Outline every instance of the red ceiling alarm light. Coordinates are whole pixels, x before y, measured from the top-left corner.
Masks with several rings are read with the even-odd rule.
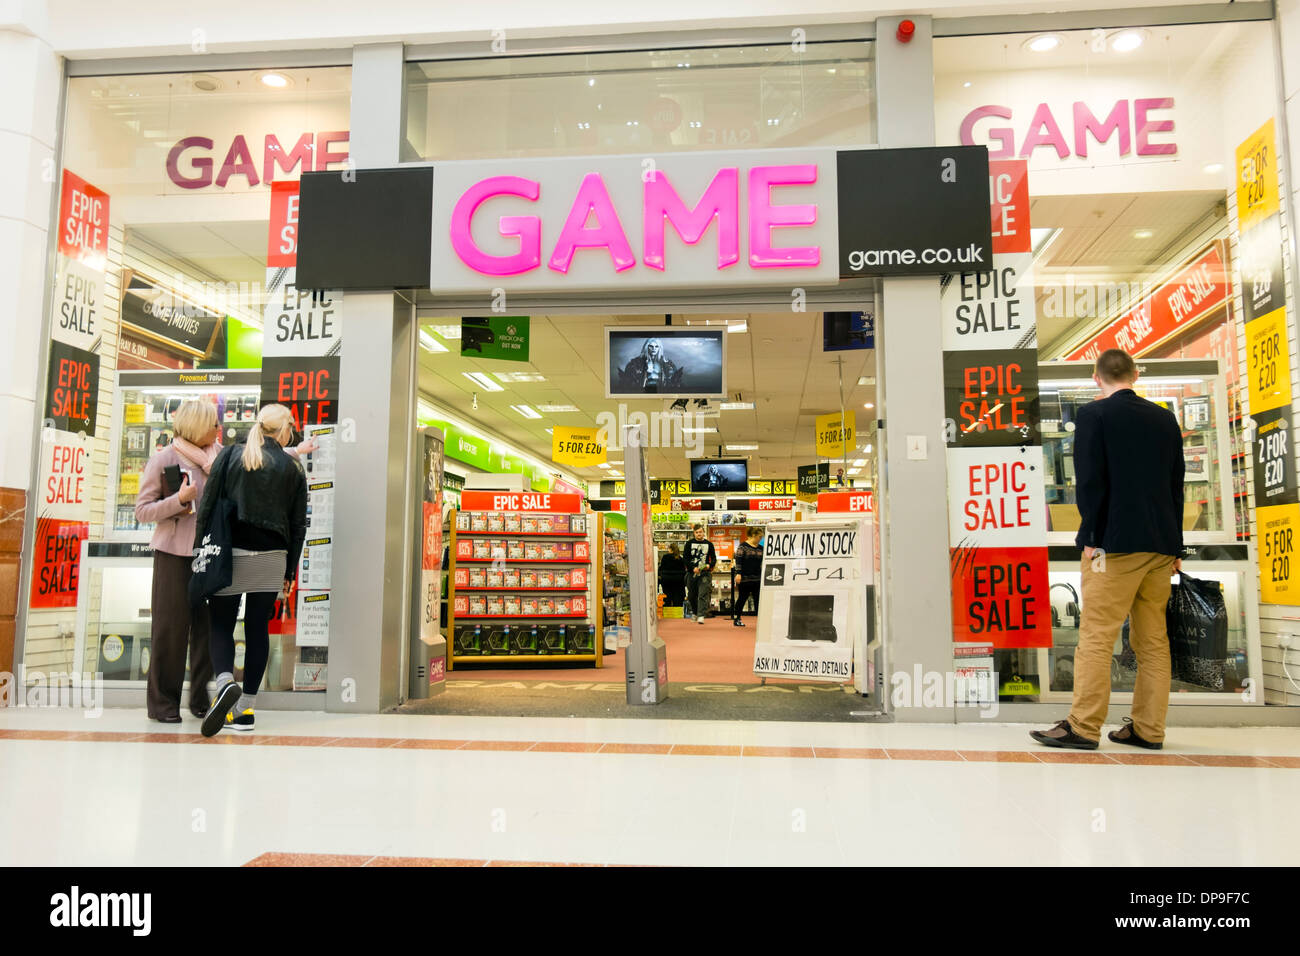
[[[915,23],[910,19],[905,19],[900,22],[897,31],[896,36],[899,42],[904,43],[909,43],[913,37],[915,30]]]

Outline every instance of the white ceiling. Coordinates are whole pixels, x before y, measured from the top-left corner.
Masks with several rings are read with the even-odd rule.
[[[754,410],[725,411],[700,423],[717,427],[719,433],[702,435],[703,445],[694,451],[702,456],[715,455],[725,444],[759,444],[758,451],[723,454],[749,458],[751,477],[795,478],[797,466],[817,462],[814,445],[815,416],[840,409],[838,357],[843,357],[844,408],[855,410],[861,445],[870,441],[868,425],[876,415],[862,406],[875,400],[875,386],[857,386],[859,377],[876,375],[874,351],[822,352],[821,313],[799,313],[708,315],[711,323],[747,321],[747,331],[727,334],[727,387],[730,400],[754,401]],[[658,325],[663,316],[631,315],[535,315],[531,317],[529,363],[462,358],[453,339],[450,353],[420,352],[420,390],[431,399],[544,460],[550,459],[551,439],[546,427],[597,425],[597,415],[606,409],[617,415],[618,401],[605,398],[603,329],[608,325]],[[690,449],[657,447],[647,455],[651,475],[664,478],[687,478]],[[461,373],[478,370],[490,373],[530,371],[545,375],[546,382],[506,384],[503,392],[486,392]],[[545,414],[541,420],[526,419],[509,406],[519,403],[578,406],[579,412]],[[667,401],[625,401],[627,411],[663,412]],[[600,468],[578,472],[588,478],[602,477]],[[453,321],[438,318],[424,323],[425,329]],[[674,324],[684,324],[688,316],[674,316]]]

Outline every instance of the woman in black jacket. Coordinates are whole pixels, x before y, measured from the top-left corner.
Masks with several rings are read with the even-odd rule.
[[[306,531],[306,481],[300,466],[284,449],[294,434],[292,415],[286,406],[273,404],[262,407],[244,445],[226,446],[214,463],[198,514],[196,540],[203,541],[219,498],[229,500],[235,506],[231,521],[233,571],[231,584],[209,598],[211,656],[218,692],[201,728],[205,737],[213,736],[226,726],[243,731],[253,731],[255,697],[264,675],[269,655],[268,626],[277,597],[291,590]],[[245,648],[243,692],[233,678],[235,649],[234,634],[241,596],[245,596],[244,632]]]
[[[670,607],[679,607],[683,605],[686,573],[684,560],[676,543],[670,543],[668,551],[662,556],[659,567],[659,584],[665,596],[664,605]]]

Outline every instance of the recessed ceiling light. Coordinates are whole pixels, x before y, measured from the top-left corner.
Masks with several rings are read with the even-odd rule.
[[[864,403],[864,408],[869,410],[874,408],[874,403],[867,402],[869,403]]]
[[[458,324],[454,325],[434,325],[428,326],[429,330],[446,340],[455,340],[461,338],[461,326]]]
[[[1211,175],[1219,173],[1223,170],[1223,163],[1207,163],[1203,168],[1204,172]]]
[[[497,392],[504,391],[504,387],[494,381],[488,376],[481,372],[462,372],[464,376],[488,391]]]
[[[730,452],[741,451],[751,451],[758,450],[759,446],[755,444],[729,444],[725,446],[725,450]]]
[[[859,468],[863,467],[867,464],[867,460],[865,458],[861,458],[853,461],[852,463],[855,468]]]
[[[445,346],[440,343],[429,333],[422,329],[419,332],[419,341],[421,348],[432,353],[445,353],[449,351]]]
[[[212,92],[222,87],[221,81],[216,77],[210,75],[202,74],[193,78],[192,85],[197,89],[203,92]]]
[[[851,476],[859,474],[861,470],[860,468],[850,468],[847,473],[847,474]]]
[[[547,413],[576,412],[579,411],[578,407],[570,404],[538,404],[537,409],[542,412]]]
[[[875,385],[875,378],[870,376],[861,376],[856,383],[860,386],[867,385]]]
[[[868,444],[863,447],[864,452],[868,453],[868,454],[872,452],[872,444]]]
[[[748,402],[739,401],[735,402],[722,402],[719,406],[719,410],[752,410],[755,406],[753,402]]]
[[[549,427],[548,427],[544,430],[549,434],[553,434],[553,428]]]
[[[973,85],[971,81],[965,81],[963,84],[963,88],[969,88]]]
[[[685,433],[716,433],[718,428],[711,426],[702,426],[700,427],[683,427],[682,430]]]
[[[1054,34],[1041,34],[1028,39],[1023,45],[1024,49],[1037,53],[1042,53],[1051,51],[1055,49],[1060,45],[1061,41],[1060,37]]]
[[[747,331],[747,321],[741,321],[734,324],[727,324],[727,333],[742,333]]]
[[[607,462],[603,463],[599,463],[597,467],[604,470],[608,470],[613,467]]]
[[[524,417],[530,419],[539,419],[542,417],[536,410],[525,404],[511,405],[514,410]]]
[[[1146,36],[1146,31],[1140,30],[1125,30],[1112,35],[1110,39],[1110,45],[1112,50],[1123,53],[1135,50],[1143,44]]]
[[[283,88],[288,86],[291,82],[288,77],[283,74],[275,72],[263,73],[260,78],[261,82],[265,85],[272,88]]]
[[[498,380],[504,383],[546,382],[545,376],[536,373],[516,372],[510,372],[504,373],[499,372],[493,373]]]
[[[1147,229],[1138,229],[1133,232],[1133,238],[1140,240],[1144,240],[1152,238],[1154,234],[1153,230]]]
[[[590,77],[592,78],[588,78],[588,83],[589,87],[594,87],[596,81],[594,77]]]

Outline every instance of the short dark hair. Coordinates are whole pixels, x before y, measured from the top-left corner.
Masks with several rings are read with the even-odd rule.
[[[749,527],[746,532],[746,538],[750,538],[761,537],[762,533],[762,529],[759,527]]]
[[[703,530],[705,526],[701,523],[696,522],[692,526],[692,530]]]
[[[1120,349],[1108,349],[1099,355],[1095,364],[1095,372],[1102,381],[1108,384],[1114,384],[1131,382],[1136,379],[1138,371],[1136,364],[1132,356]]]

